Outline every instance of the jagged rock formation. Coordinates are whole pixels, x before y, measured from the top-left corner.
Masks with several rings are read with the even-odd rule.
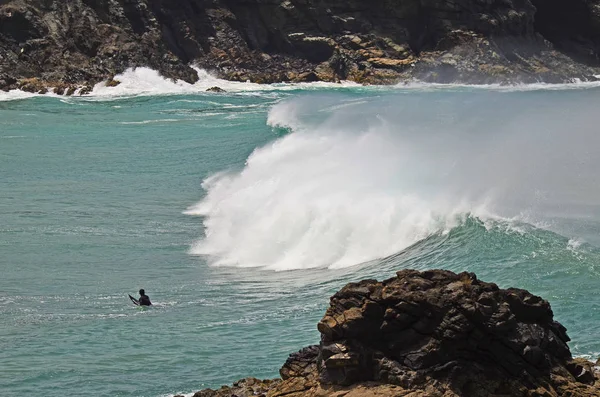
[[[0,0],[0,89],[18,88],[38,92],[49,86],[62,93],[72,93],[75,85],[88,85],[111,78],[129,67],[146,66],[159,70],[166,77],[195,82],[199,76],[189,65],[195,63],[227,79],[263,83],[280,82],[353,80],[362,83],[392,83],[413,78],[434,82],[500,83],[546,81],[561,82],[577,78],[591,80],[598,73],[600,36],[600,0],[375,0],[367,2],[355,0],[86,0]]]
[[[381,282],[369,280],[348,284],[332,297],[330,306],[318,326],[322,341],[291,355],[280,370],[281,380],[261,381],[250,378],[236,383],[233,387],[198,392],[195,397],[211,397],[263,395],[268,397],[333,396],[380,396],[443,397],[458,396],[481,397],[498,396],[559,397],[576,396],[583,397],[600,396],[600,378],[591,363],[581,359],[573,360],[567,344],[569,340],[565,328],[553,319],[553,314],[548,302],[524,290],[514,289],[500,289],[497,285],[480,281],[471,273],[456,274],[448,271],[434,270],[422,272],[406,270],[397,273],[397,277]]]

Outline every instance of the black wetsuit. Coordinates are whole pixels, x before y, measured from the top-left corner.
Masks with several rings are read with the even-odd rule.
[[[148,306],[152,305],[152,304],[148,296],[146,295],[141,295],[139,299],[138,300],[139,305],[142,306]]]

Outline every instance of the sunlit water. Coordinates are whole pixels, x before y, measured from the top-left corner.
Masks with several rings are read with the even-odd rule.
[[[130,75],[118,92],[98,88],[93,98],[31,97],[20,93],[0,94],[0,164],[0,389],[3,396],[35,395],[160,396],[228,384],[244,376],[274,377],[289,353],[318,341],[317,323],[327,306],[329,296],[347,282],[367,278],[389,278],[400,268],[467,270],[501,286],[525,288],[549,300],[559,321],[568,327],[573,354],[597,357],[600,352],[600,297],[600,179],[597,174],[600,151],[600,88],[553,87],[520,89],[449,87],[376,88],[315,86],[287,87],[232,85],[228,94],[209,94],[187,86],[146,79],[145,87]],[[144,287],[156,306],[140,311],[127,299]]]

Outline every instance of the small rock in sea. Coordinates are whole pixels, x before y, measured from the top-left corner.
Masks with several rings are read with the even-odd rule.
[[[209,88],[205,91],[210,92],[217,92],[221,93],[222,92],[226,92],[225,90],[217,86],[214,86]]]
[[[122,83],[120,82],[122,81],[117,80],[113,78],[111,78],[106,81],[105,86],[110,87],[115,87]]]
[[[82,87],[79,93],[80,96],[86,95],[91,93],[93,91],[93,87],[89,85],[86,85]]]

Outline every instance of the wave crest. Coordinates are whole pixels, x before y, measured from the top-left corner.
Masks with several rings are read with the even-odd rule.
[[[207,196],[187,213],[205,217],[206,237],[192,246],[191,253],[210,256],[214,264],[244,266],[262,266],[278,270],[318,267],[344,267],[394,254],[428,235],[449,230],[462,222],[467,214],[483,219],[517,219],[573,236],[577,236],[577,230],[561,230],[559,216],[595,210],[600,199],[600,191],[595,164],[600,152],[600,137],[592,126],[597,125],[595,93],[583,91],[574,94],[545,92],[542,97],[537,93],[450,92],[368,94],[362,91],[298,96],[279,102],[269,112],[268,125],[292,131],[267,145],[253,151],[242,170],[213,176],[204,183]]]
[[[191,254],[211,256],[214,264],[250,267],[262,266],[277,270],[285,270],[318,267],[340,268],[391,255],[433,233],[449,229],[461,222],[465,213],[474,211],[477,207],[473,201],[449,191],[439,195],[442,186],[437,186],[434,193],[427,184],[421,189],[423,179],[438,180],[436,167],[424,165],[420,171],[413,168],[417,155],[408,141],[385,121],[379,120],[357,131],[347,124],[328,118],[319,125],[308,128],[296,111],[308,107],[308,99],[302,98],[277,104],[269,113],[269,124],[291,128],[294,132],[254,151],[241,172],[222,173],[206,180],[203,185],[208,195],[186,213],[205,217],[206,237],[192,246]],[[480,201],[480,212],[485,208],[484,201]]]

